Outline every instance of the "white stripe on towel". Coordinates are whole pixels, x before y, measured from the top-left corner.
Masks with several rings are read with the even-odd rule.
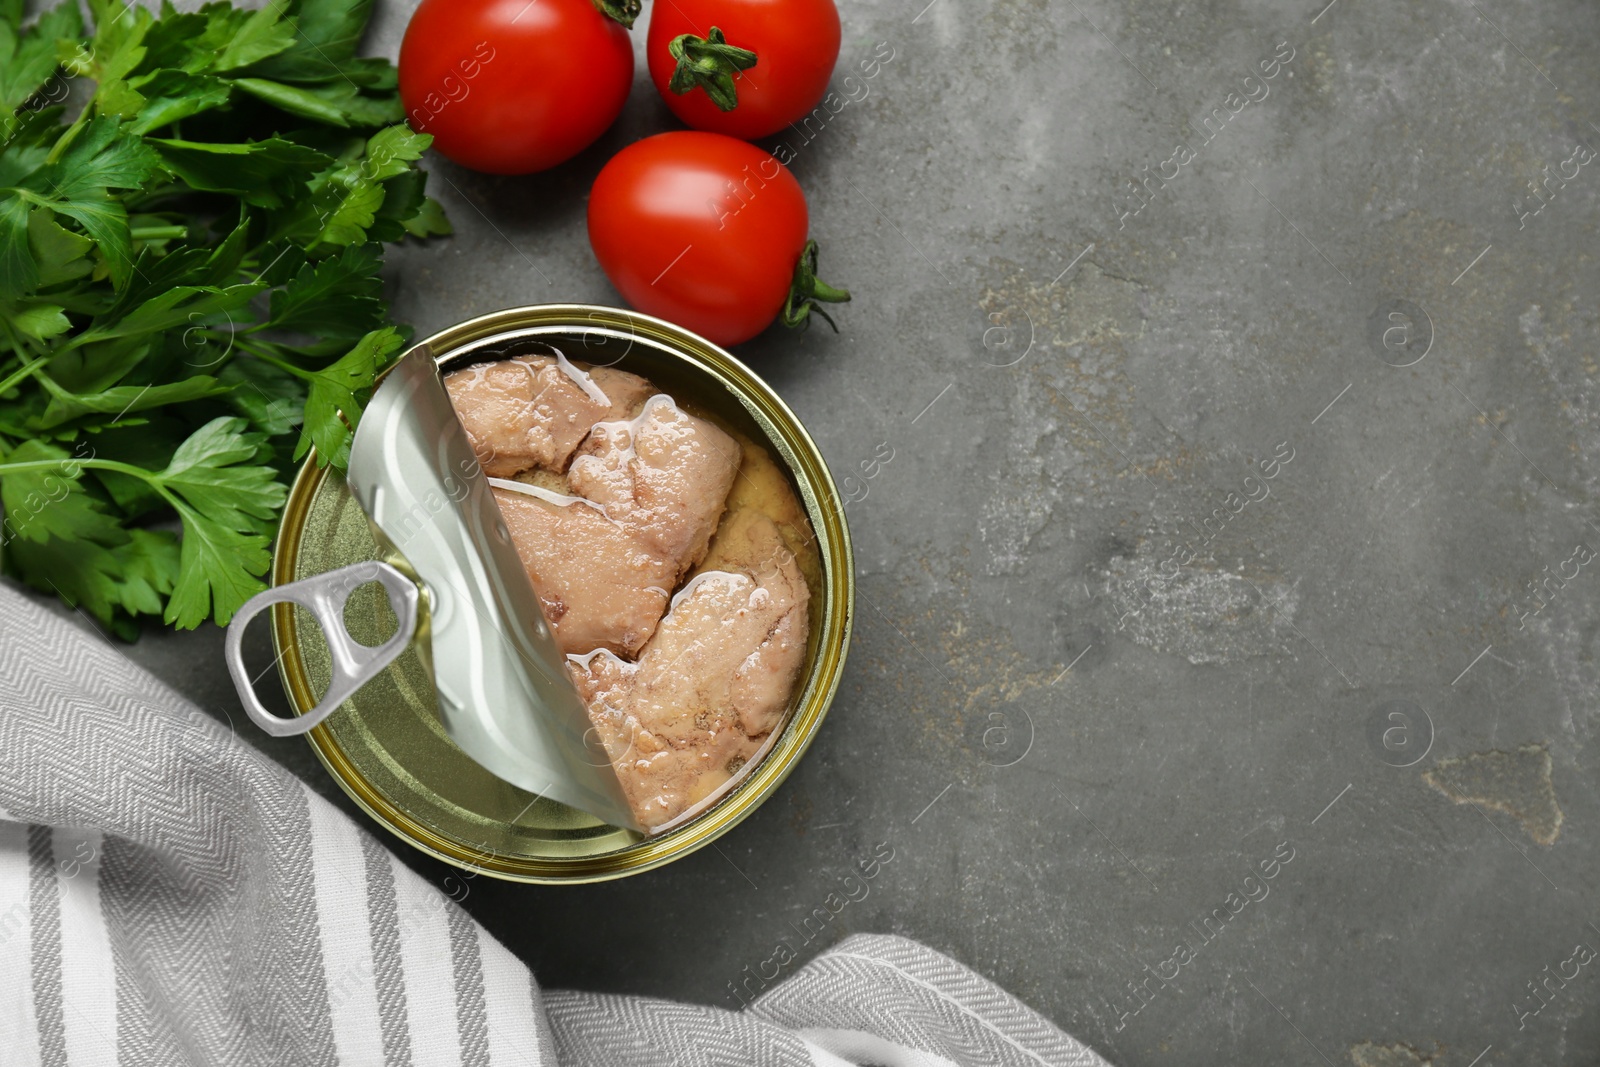
[[[34,1010],[31,965],[30,867],[27,825],[15,822],[0,822],[0,1047],[5,1050],[6,1062],[21,1067],[40,1067],[37,1017]]]
[[[456,995],[446,910],[450,905],[446,897],[427,884],[391,855],[399,920],[400,949],[405,983],[414,1067],[461,1067],[461,1050],[456,1026],[446,1024],[457,1020]]]
[[[316,901],[335,1045],[341,1064],[350,1067],[380,1067],[384,1060],[367,911],[366,873],[359,832],[350,821],[307,788],[311,831],[312,866],[315,873]]]
[[[530,973],[526,966],[480,927],[477,932],[483,977],[491,1063],[499,1065],[539,1064],[545,1062],[541,1039],[534,1012],[540,1011]]]
[[[112,952],[100,902],[99,875],[104,840],[98,831],[58,827],[52,841],[61,911],[62,990],[67,1059],[75,1067],[117,1066],[117,1002]]]

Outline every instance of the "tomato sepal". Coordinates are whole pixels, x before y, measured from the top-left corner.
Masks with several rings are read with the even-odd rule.
[[[843,303],[851,301],[851,294],[846,290],[830,286],[817,277],[818,245],[814,239],[806,243],[796,265],[792,284],[779,318],[785,326],[803,331],[809,326],[811,313],[820,316],[837,333],[838,327],[830,315],[821,307],[821,303]]]
[[[758,61],[757,52],[728,44],[721,28],[712,25],[706,38],[691,34],[683,34],[671,40],[668,46],[669,53],[677,63],[668,85],[671,92],[681,96],[701,87],[720,111],[727,113],[738,105],[738,96],[733,74],[752,68]]]
[[[615,21],[630,31],[642,10],[642,0],[592,0],[594,7],[603,15]]]

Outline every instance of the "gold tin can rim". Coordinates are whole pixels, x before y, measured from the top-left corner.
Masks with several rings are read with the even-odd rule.
[[[306,733],[319,760],[356,804],[406,843],[453,865],[506,880],[545,884],[569,884],[609,880],[655,868],[703,847],[732,829],[770,796],[795,767],[817,733],[837,692],[853,626],[855,567],[841,496],[819,448],[791,409],[762,379],[728,352],[669,322],[624,309],[588,304],[546,304],[507,309],[472,318],[433,334],[412,348],[428,346],[441,363],[466,346],[528,328],[567,328],[576,333],[591,330],[626,330],[631,338],[650,342],[717,380],[752,415],[796,483],[820,550],[823,613],[818,644],[799,699],[770,751],[730,794],[680,827],[614,852],[578,857],[513,857],[474,848],[438,832],[402,809],[366,780],[324,724]],[[326,472],[309,455],[292,484],[274,551],[272,580],[275,585],[295,579],[301,532],[313,497]],[[303,713],[318,702],[302,654],[292,605],[278,604],[272,610],[272,636],[282,681],[296,712]]]

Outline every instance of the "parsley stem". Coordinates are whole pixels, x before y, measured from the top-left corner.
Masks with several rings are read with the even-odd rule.
[[[238,333],[233,338],[240,349],[268,364],[276,367],[304,380],[312,380],[316,375],[274,355],[264,349],[241,338]]]
[[[149,208],[163,200],[172,200],[181,198],[190,192],[186,187],[177,183],[168,183],[128,194],[127,205],[131,213],[147,212]]]
[[[41,357],[49,354],[45,346],[24,333],[14,330],[5,319],[0,318],[0,329],[3,329],[10,348],[25,360],[30,353]]]
[[[50,356],[42,356],[23,366],[0,382],[0,394],[4,394],[20,382],[32,374],[49,361]]]
[[[46,165],[55,163],[76,138],[94,110],[93,100],[86,103],[72,123],[60,136],[44,160]]]
[[[159,473],[134,465],[112,460],[69,456],[63,459],[40,460],[11,463],[0,463],[0,479],[9,474],[21,473],[33,470],[58,470],[69,465],[74,465],[79,469],[96,469],[120,473],[142,480],[152,488],[173,508],[183,514],[183,505],[173,491],[167,487]]]
[[[166,226],[134,227],[130,232],[133,240],[167,240],[180,239],[186,237],[188,233],[188,227],[179,225]]]
[[[81,468],[109,470],[139,478],[148,482],[158,489],[163,489],[157,474],[146,469],[117,461],[91,458],[82,459],[69,456],[64,458],[0,464],[0,475],[37,470],[57,469],[70,464]]]
[[[71,464],[80,469],[93,469],[111,471],[140,479],[150,486],[170,505],[181,512],[182,505],[178,498],[165,484],[160,474],[141,467],[117,461],[93,458],[79,458],[71,456],[62,459],[25,461],[0,465],[0,476],[36,470],[58,470]]]

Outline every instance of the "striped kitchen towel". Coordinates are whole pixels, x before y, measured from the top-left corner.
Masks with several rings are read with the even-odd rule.
[[[627,996],[541,991],[526,968],[443,893],[413,874],[367,833],[285,771],[262,757],[104,642],[0,585],[0,1062],[45,1067],[104,1065],[455,1065],[660,1064],[1104,1065],[1100,1058],[985,980],[925,947],[894,937],[852,936],[738,1012]]]

